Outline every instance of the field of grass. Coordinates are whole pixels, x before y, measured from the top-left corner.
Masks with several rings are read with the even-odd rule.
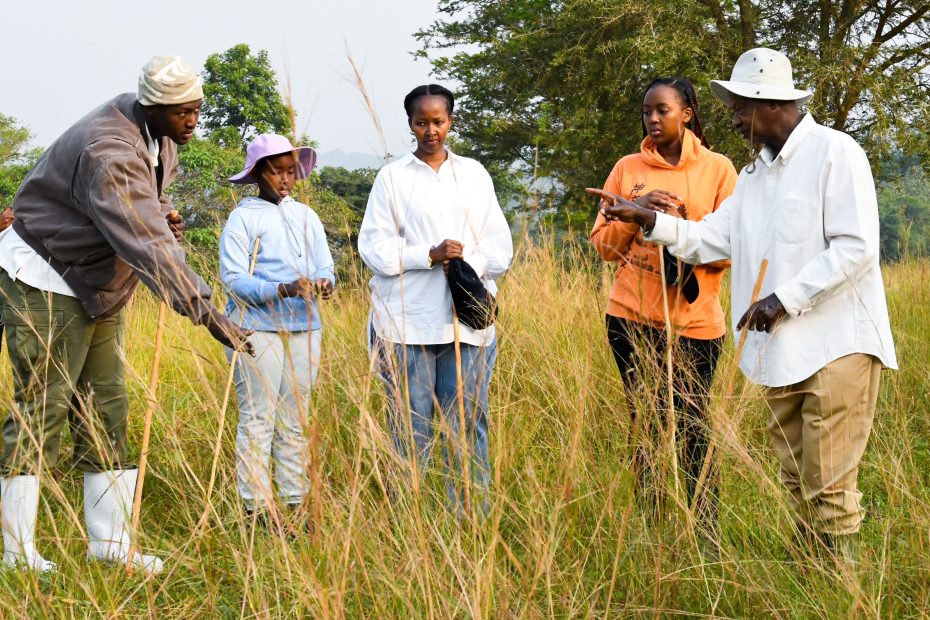
[[[856,577],[835,569],[833,563],[787,554],[791,520],[778,483],[758,390],[738,380],[726,395],[733,349],[728,345],[715,382],[714,425],[722,435],[721,552],[717,560],[701,555],[685,511],[671,507],[656,518],[633,497],[626,405],[602,327],[609,273],[575,255],[559,256],[549,247],[521,242],[513,268],[502,283],[499,356],[491,396],[491,451],[494,465],[490,516],[473,524],[459,521],[445,507],[441,473],[428,472],[419,495],[407,490],[391,496],[386,489],[404,480],[387,442],[381,387],[370,375],[363,330],[367,311],[366,289],[355,276],[325,308],[323,367],[311,413],[319,419],[323,490],[319,543],[306,536],[293,540],[253,526],[239,506],[233,472],[234,402],[227,417],[212,517],[203,535],[192,535],[202,512],[228,366],[219,345],[178,315],[168,319],[141,527],[142,546],[166,559],[166,572],[149,578],[85,562],[80,473],[69,468],[68,452],[44,484],[37,541],[41,553],[59,564],[59,573],[42,578],[9,571],[0,573],[0,617],[60,618],[105,617],[199,618],[203,617],[446,618],[788,617],[793,618],[918,617],[930,615],[930,406],[928,364],[930,321],[930,261],[911,261],[884,268],[901,371],[884,373],[875,429],[859,475],[868,516],[862,531],[862,569]],[[158,305],[142,290],[131,303],[128,334],[132,451],[138,453]],[[0,362],[0,403],[7,409],[11,374],[5,356]]]

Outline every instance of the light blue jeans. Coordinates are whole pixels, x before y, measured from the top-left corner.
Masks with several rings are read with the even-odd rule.
[[[310,483],[308,473],[310,455],[306,431],[311,390],[316,381],[321,357],[322,329],[309,332],[274,332],[256,331],[249,338],[255,348],[256,356],[238,355],[234,373],[239,409],[236,443],[236,464],[237,486],[244,505],[249,510],[268,508],[274,501],[271,477],[271,462],[273,458],[277,494],[283,504],[294,505],[301,503],[309,490]],[[232,349],[226,349],[227,359],[232,360]]]
[[[404,345],[381,340],[372,334],[371,341],[379,375],[385,385],[388,402],[388,423],[396,450],[405,460],[415,456],[415,465],[421,473],[428,466],[437,436],[443,438],[442,446],[447,478],[446,488],[450,503],[455,511],[460,513],[464,505],[460,428],[455,349],[453,343],[430,345]],[[488,448],[488,389],[497,354],[496,338],[486,346],[461,344],[463,396],[466,426],[466,441],[471,456],[470,460],[472,497],[481,499],[475,504],[486,514],[488,507],[487,491],[490,485],[490,462]],[[408,388],[410,407],[405,406]]]

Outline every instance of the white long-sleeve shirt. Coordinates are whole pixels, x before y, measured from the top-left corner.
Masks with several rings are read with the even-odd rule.
[[[508,270],[513,253],[511,231],[497,200],[491,178],[479,162],[450,153],[438,172],[410,153],[383,167],[375,179],[359,234],[358,247],[361,257],[374,274],[370,282],[372,302],[371,320],[377,335],[391,342],[409,344],[440,344],[453,342],[452,298],[441,264],[428,265],[429,250],[446,239],[463,242],[464,258],[474,269],[493,295],[497,291],[494,281]],[[494,325],[485,330],[473,330],[461,323],[460,340],[465,343],[480,346],[489,344],[494,336]]]
[[[659,213],[648,239],[668,245],[671,252],[689,262],[701,264],[731,257],[731,318],[735,335],[748,338],[740,362],[740,368],[752,382],[771,387],[791,385],[807,378],[836,359],[852,353],[865,353],[877,357],[885,367],[897,367],[879,261],[879,221],[874,183],[866,153],[849,135],[819,125],[808,113],[796,127],[776,157],[764,148],[751,174],[745,168],[739,176],[733,195],[714,213],[695,223]],[[770,334],[753,330],[739,335],[734,327],[750,305],[752,292],[763,258],[770,260],[759,299],[775,293],[789,314]]]

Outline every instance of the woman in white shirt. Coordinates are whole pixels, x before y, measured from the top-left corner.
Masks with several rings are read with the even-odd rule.
[[[497,291],[494,280],[507,272],[513,252],[510,229],[497,200],[490,176],[478,161],[453,154],[444,144],[453,119],[454,97],[450,91],[436,84],[414,88],[403,101],[409,125],[417,141],[417,149],[382,167],[374,183],[359,234],[358,250],[372,272],[371,288],[370,343],[389,401],[389,425],[397,451],[421,471],[428,463],[437,427],[446,440],[447,488],[451,502],[459,511],[462,507],[460,446],[457,370],[452,298],[443,267],[458,257],[470,265],[493,295]],[[488,453],[487,392],[496,353],[495,325],[478,331],[460,323],[461,372],[472,482],[482,493],[484,509],[491,474]]]

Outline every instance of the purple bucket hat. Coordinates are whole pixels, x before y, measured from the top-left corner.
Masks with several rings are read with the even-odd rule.
[[[247,148],[245,167],[241,172],[229,178],[230,182],[237,184],[257,183],[257,179],[252,174],[257,163],[262,159],[267,157],[296,152],[298,156],[299,164],[297,174],[298,179],[306,178],[314,168],[317,156],[315,150],[310,147],[294,147],[286,137],[272,133],[265,133],[254,138]]]

